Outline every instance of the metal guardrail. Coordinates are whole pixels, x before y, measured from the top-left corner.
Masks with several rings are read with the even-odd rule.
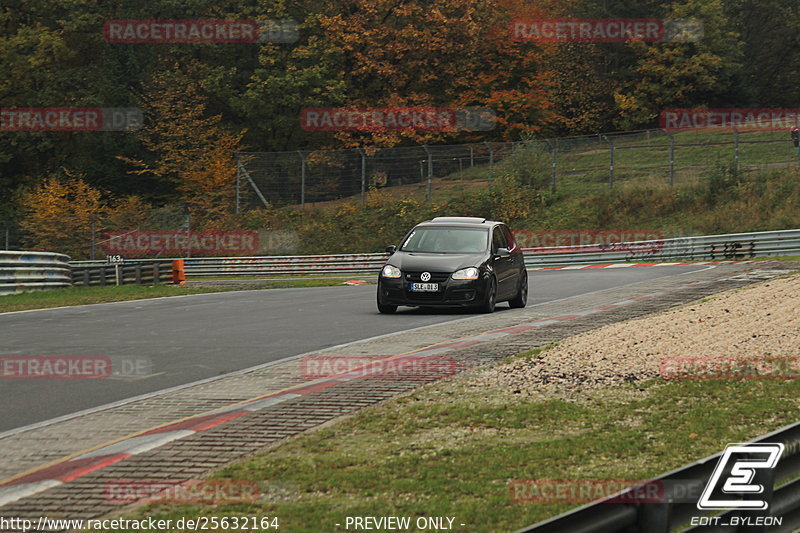
[[[385,262],[389,254],[381,253],[371,253],[369,254],[345,254],[290,256],[224,257],[190,258],[183,259],[187,278],[206,277],[284,275],[306,275],[321,274],[338,275],[361,274],[376,274]],[[106,265],[106,261],[78,261],[70,263],[75,268]],[[157,263],[169,263],[174,259],[132,259],[131,262],[146,265]],[[123,264],[129,264],[127,259]]]
[[[772,256],[800,254],[800,229],[788,230],[729,234],[607,244],[523,249],[528,268],[609,263],[692,261],[703,260],[730,260]],[[334,275],[376,274],[389,256],[384,253],[340,254],[292,256],[224,257],[194,258],[185,259],[186,274],[188,278],[240,276],[272,276],[325,274]],[[82,261],[71,263],[74,267],[105,264],[103,261]],[[167,259],[135,259],[135,263],[148,264],[167,261]]]
[[[172,280],[172,261],[159,260],[146,263],[142,262],[126,263],[82,265],[72,267],[72,281],[75,286],[96,286],[138,284],[156,284]]]
[[[728,234],[621,243],[524,249],[526,266],[531,267],[539,267],[607,263],[652,262],[738,259],[773,256],[800,254],[800,229],[789,230]]]
[[[71,286],[70,267],[68,263],[69,257],[62,254],[43,252],[9,251],[0,251],[0,295],[38,289],[59,288]]]
[[[649,482],[659,487],[663,495],[657,502],[622,503],[617,495],[592,503],[521,530],[517,533],[586,533],[600,531],[604,533],[668,533],[676,529],[685,532],[721,533],[750,532],[800,532],[800,422],[794,424],[756,439],[750,442],[782,442],[785,446],[784,452],[775,469],[758,469],[763,478],[753,480],[768,489],[758,497],[768,502],[768,509],[749,516],[762,516],[783,517],[783,525],[769,528],[746,526],[721,526],[732,522],[728,519],[733,516],[743,516],[742,511],[730,511],[720,514],[699,510],[696,505],[701,492],[709,480],[722,452],[670,472]],[[691,518],[702,516],[720,516],[718,525],[691,525]],[[723,480],[730,474],[731,464],[722,472]]]

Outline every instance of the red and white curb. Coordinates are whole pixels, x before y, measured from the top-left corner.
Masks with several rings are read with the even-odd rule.
[[[195,416],[127,437],[83,454],[63,460],[0,483],[0,507],[29,496],[74,480],[138,454],[152,450],[174,441],[221,425],[246,415],[291,399],[321,391],[341,383],[367,378],[360,368],[312,381],[212,412]],[[385,357],[379,361],[404,360],[415,360],[466,348],[552,324],[567,321],[650,299],[690,287],[708,284],[720,279],[691,282],[676,288],[662,290],[567,315],[551,317],[487,332],[460,340],[437,344],[405,354]]]
[[[693,265],[708,265],[734,263],[743,264],[752,263],[756,261],[713,261],[691,262],[668,262],[628,263],[612,263],[602,264],[580,265],[547,266],[543,267],[527,267],[528,271],[537,270],[569,270],[590,269],[613,268],[644,267],[678,266]]]

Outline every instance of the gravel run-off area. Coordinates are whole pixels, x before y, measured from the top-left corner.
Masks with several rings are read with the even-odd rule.
[[[628,382],[633,383],[661,376],[667,379],[697,379],[701,377],[732,376],[742,379],[759,375],[794,379],[800,377],[800,275],[791,275],[737,290],[726,292],[706,300],[664,312],[607,326],[566,339],[555,346],[529,358],[522,358],[473,374],[469,381],[471,386],[488,386],[506,393],[534,396],[564,393],[568,396],[587,389]]]

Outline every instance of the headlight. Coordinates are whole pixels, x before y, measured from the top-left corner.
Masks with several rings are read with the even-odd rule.
[[[455,280],[476,280],[479,276],[479,270],[473,266],[468,268],[460,269],[452,274],[452,278]]]
[[[401,273],[400,269],[392,265],[385,265],[381,271],[381,275],[386,278],[401,278]]]

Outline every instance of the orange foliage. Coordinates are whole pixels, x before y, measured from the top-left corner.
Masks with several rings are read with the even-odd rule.
[[[101,191],[87,184],[83,176],[66,171],[67,179],[61,179],[54,177],[47,178],[36,188],[23,195],[21,205],[27,214],[20,224],[26,235],[27,246],[33,250],[64,253],[74,258],[83,258],[88,256],[91,245],[92,225],[94,221],[96,232],[100,232],[100,221],[106,210]]]
[[[232,209],[234,204],[236,168],[233,152],[239,150],[244,131],[232,132],[221,126],[222,115],[206,116],[206,102],[198,87],[189,77],[178,70],[168,71],[164,70],[155,76],[147,88],[144,98],[145,107],[147,111],[145,128],[142,139],[146,147],[157,156],[152,165],[136,160],[125,160],[137,167],[132,173],[149,173],[173,179],[182,200],[188,207],[196,224],[200,227],[219,218]]]

